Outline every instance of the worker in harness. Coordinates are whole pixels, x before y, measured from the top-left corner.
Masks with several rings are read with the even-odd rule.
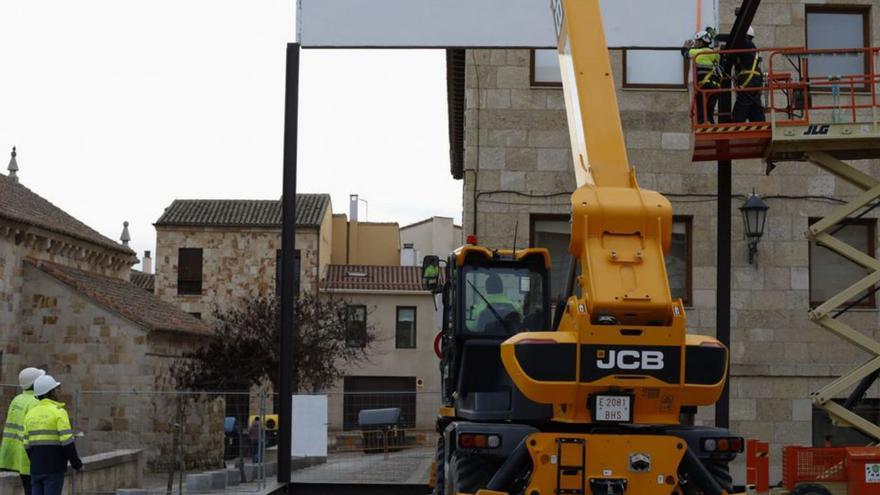
[[[721,82],[719,65],[720,57],[712,48],[713,40],[713,31],[705,30],[695,34],[693,38],[686,41],[681,50],[683,56],[693,60],[696,65],[696,85],[697,89],[696,110],[698,124],[714,123],[714,115],[718,97],[718,93],[706,93],[707,90],[718,90],[721,86]]]
[[[22,392],[13,399],[9,406],[3,432],[2,443],[0,443],[0,470],[6,470],[19,473],[22,482],[24,494],[31,495],[30,462],[23,444],[24,423],[27,412],[39,403],[33,392],[33,385],[36,379],[44,375],[46,371],[36,368],[30,367],[22,370],[19,375],[19,384]]]
[[[749,27],[746,38],[741,45],[732,47],[735,50],[750,50],[745,52],[734,54],[734,67],[737,87],[742,89],[749,88],[763,88],[763,75],[761,69],[761,60],[754,42],[755,32],[753,28]],[[733,110],[732,121],[737,122],[765,122],[764,108],[761,100],[762,90],[753,90],[749,91],[737,90],[736,99]]]

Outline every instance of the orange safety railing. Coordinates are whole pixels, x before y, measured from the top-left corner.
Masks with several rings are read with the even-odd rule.
[[[706,89],[698,87],[697,68],[692,62],[691,72],[693,96],[690,112],[694,132],[716,131],[722,127],[731,132],[747,132],[754,130],[754,126],[746,128],[716,123],[722,116],[732,119],[733,115],[719,115],[715,123],[698,121],[697,105],[703,105],[703,115],[708,115],[710,97],[729,94],[733,102],[738,94],[759,92],[767,122],[773,126],[825,123],[870,123],[877,125],[880,111],[877,92],[880,85],[880,48],[840,49],[817,50],[802,48],[785,48],[783,49],[733,50],[716,51],[723,59],[745,53],[753,53],[764,61],[755,69],[763,73],[762,85],[753,87],[739,87],[735,84],[736,74],[723,74],[722,87],[713,89]],[[818,60],[840,60],[844,58],[864,61],[864,69],[857,73],[827,74],[811,74],[811,62],[814,66]],[[823,121],[824,114],[830,114],[830,122]],[[769,125],[764,128],[769,137]]]
[[[783,448],[782,485],[789,490],[793,490],[799,483],[820,482],[842,482],[847,481],[848,477],[846,462],[846,448],[841,447],[818,448],[798,446],[787,446]]]

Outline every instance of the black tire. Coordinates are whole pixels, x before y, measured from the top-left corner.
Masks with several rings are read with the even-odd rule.
[[[733,493],[733,480],[729,470],[728,462],[720,461],[704,460],[702,463],[713,477],[720,487],[729,493]],[[683,483],[681,487],[684,495],[700,495],[703,493],[692,483]]]
[[[459,451],[455,451],[450,459],[446,492],[452,494],[463,493],[476,493],[480,488],[485,488],[498,468],[498,463],[479,455],[472,455]]]
[[[444,495],[445,491],[445,450],[444,437],[441,433],[438,437],[435,453],[435,483],[433,491],[433,495]]]
[[[796,487],[789,495],[832,495],[830,491],[822,485],[816,484],[803,484]]]
[[[721,487],[723,489],[729,493],[733,493],[733,479],[729,469],[729,463],[724,461],[705,461],[704,465],[712,475]]]

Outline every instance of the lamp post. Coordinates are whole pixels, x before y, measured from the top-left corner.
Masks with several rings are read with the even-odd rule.
[[[763,200],[753,191],[740,208],[743,218],[745,233],[749,242],[748,246],[749,250],[749,264],[753,264],[755,256],[757,253],[757,245],[763,235],[766,221],[767,213],[769,208]]]

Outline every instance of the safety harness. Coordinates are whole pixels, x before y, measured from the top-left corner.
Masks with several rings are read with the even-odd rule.
[[[751,66],[748,70],[744,70],[739,72],[738,77],[746,76],[746,78],[741,85],[743,87],[748,87],[749,85],[756,76],[761,76],[762,72],[757,69],[761,60],[758,56],[753,57],[753,62]]]

